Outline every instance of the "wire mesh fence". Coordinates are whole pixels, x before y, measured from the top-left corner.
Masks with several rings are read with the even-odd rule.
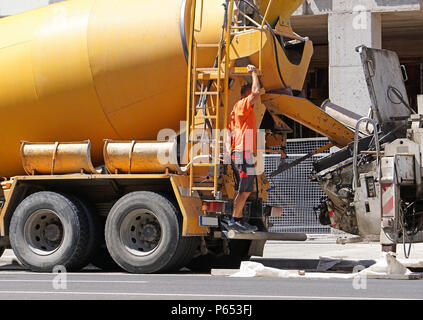
[[[324,226],[319,223],[318,214],[313,208],[319,204],[321,198],[325,195],[316,182],[311,182],[310,177],[313,162],[329,154],[329,150],[324,153],[315,155],[296,166],[268,180],[274,188],[269,194],[268,198],[264,205],[278,206],[282,207],[282,216],[278,217],[269,217],[270,226],[269,231],[274,232],[300,232],[310,234],[332,234],[330,226]],[[311,138],[309,139],[292,139],[287,141],[287,157],[286,162],[291,162],[325,145],[329,142],[327,138]],[[265,172],[268,177],[270,173],[278,168],[280,161],[280,155],[276,154],[267,154],[265,157]]]

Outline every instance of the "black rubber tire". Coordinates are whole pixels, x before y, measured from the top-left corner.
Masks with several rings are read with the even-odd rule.
[[[191,260],[200,244],[200,237],[184,237],[180,236],[179,241],[176,252],[171,261],[161,272],[173,272],[178,271],[182,268],[186,266]],[[178,210],[173,202],[169,202],[173,207],[174,212],[177,214],[178,222],[179,229],[182,230],[182,216],[180,215]]]
[[[125,270],[132,273],[148,273],[167,272],[179,269],[190,260],[195,249],[197,238],[190,237],[186,238],[181,236],[181,218],[179,212],[169,199],[162,195],[157,193],[145,191],[136,191],[128,194],[119,199],[112,208],[106,220],[105,233],[106,244],[109,252],[114,261]],[[125,217],[133,211],[140,209],[144,209],[148,210],[154,214],[160,226],[161,232],[161,238],[156,248],[150,253],[141,256],[133,253],[126,248],[121,239],[120,233],[120,229]]]
[[[109,253],[105,245],[105,243],[97,248],[95,253],[91,260],[91,264],[96,267],[104,271],[109,272],[115,272],[124,271],[112,258]]]
[[[120,271],[120,272],[124,271],[111,257],[106,246],[105,239],[105,231],[104,233],[105,225],[105,219],[103,220],[100,216],[98,220],[100,233],[99,232],[100,241],[95,249],[90,261],[92,265],[104,271],[109,272],[116,272]]]
[[[220,252],[216,252],[210,251],[205,255],[200,255],[194,258],[186,265],[191,271],[198,272],[210,272],[212,268],[227,269],[235,269],[239,268],[242,261],[247,261],[251,258],[248,254],[251,242],[251,240],[229,240],[229,246],[230,254],[226,255],[220,250]]]
[[[11,246],[15,254],[21,263],[33,271],[40,272],[51,272],[57,266],[61,266],[65,267],[67,271],[75,271],[79,270],[86,259],[89,251],[90,228],[88,218],[85,212],[80,207],[63,194],[47,191],[41,191],[33,194],[24,199],[17,207],[12,217],[10,225],[10,240]],[[52,211],[60,218],[64,232],[63,238],[61,243],[55,251],[47,255],[42,255],[33,251],[25,239],[24,228],[26,223],[33,213],[41,209],[47,209]]]
[[[0,247],[0,258],[2,256],[5,251],[5,247]]]
[[[81,269],[87,266],[91,261],[95,255],[102,242],[102,239],[104,239],[104,229],[99,218],[95,213],[94,208],[86,201],[73,195],[66,194],[65,196],[75,204],[79,210],[87,216],[89,229],[88,234],[87,248],[84,256],[81,257],[75,268]]]
[[[77,204],[87,215],[89,224],[90,234],[88,245],[87,255],[85,259],[81,260],[81,269],[91,263],[93,265],[98,268],[108,272],[117,271],[123,271],[110,256],[105,243],[104,230],[104,221],[102,221],[101,217],[96,214],[94,207],[84,200],[73,196],[68,197]]]

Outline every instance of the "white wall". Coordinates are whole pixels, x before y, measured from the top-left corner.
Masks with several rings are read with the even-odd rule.
[[[0,0],[0,16],[4,16],[11,15],[19,13],[37,8],[43,6],[56,2],[62,1],[64,0]]]

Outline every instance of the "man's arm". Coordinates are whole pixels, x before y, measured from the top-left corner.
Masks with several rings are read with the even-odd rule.
[[[249,97],[248,97],[250,105],[254,105],[260,96],[260,85],[259,81],[256,67],[253,65],[249,65],[247,66],[247,70],[252,76],[252,84],[251,93]]]

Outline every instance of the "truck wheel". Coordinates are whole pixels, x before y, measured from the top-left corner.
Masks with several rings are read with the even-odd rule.
[[[55,266],[61,266],[65,267],[67,271],[74,271],[81,268],[81,261],[85,261],[89,247],[89,222],[85,212],[76,204],[67,197],[61,194],[53,192],[44,191],[32,194],[22,201],[16,209],[12,217],[10,225],[10,240],[13,251],[19,260],[33,271],[44,272],[49,272],[53,270]]]
[[[150,273],[176,270],[180,268],[190,260],[196,247],[197,238],[190,237],[186,238],[181,236],[181,217],[174,205],[166,197],[154,192],[140,191],[129,193],[118,200],[112,208],[106,221],[105,234],[106,244],[110,254],[117,264],[127,271],[133,273]]]
[[[110,255],[106,246],[105,239],[104,229],[105,225],[105,220],[103,223],[102,219],[98,219],[99,227],[98,225],[99,235],[99,240],[90,261],[92,265],[104,271],[108,272],[123,271],[123,269],[114,261]]]
[[[102,242],[102,238],[104,241],[104,230],[99,216],[95,214],[94,208],[90,204],[84,200],[77,197],[69,194],[65,196],[70,200],[76,205],[78,209],[86,215],[88,222],[88,226],[89,230],[88,234],[87,247],[84,255],[80,259],[75,268],[77,269],[81,269],[88,265],[95,256]]]
[[[92,258],[91,260],[91,264],[100,269],[107,272],[112,272],[123,271],[123,270],[112,258],[109,253],[107,249],[104,244],[104,248],[103,246],[98,247],[95,254]]]

